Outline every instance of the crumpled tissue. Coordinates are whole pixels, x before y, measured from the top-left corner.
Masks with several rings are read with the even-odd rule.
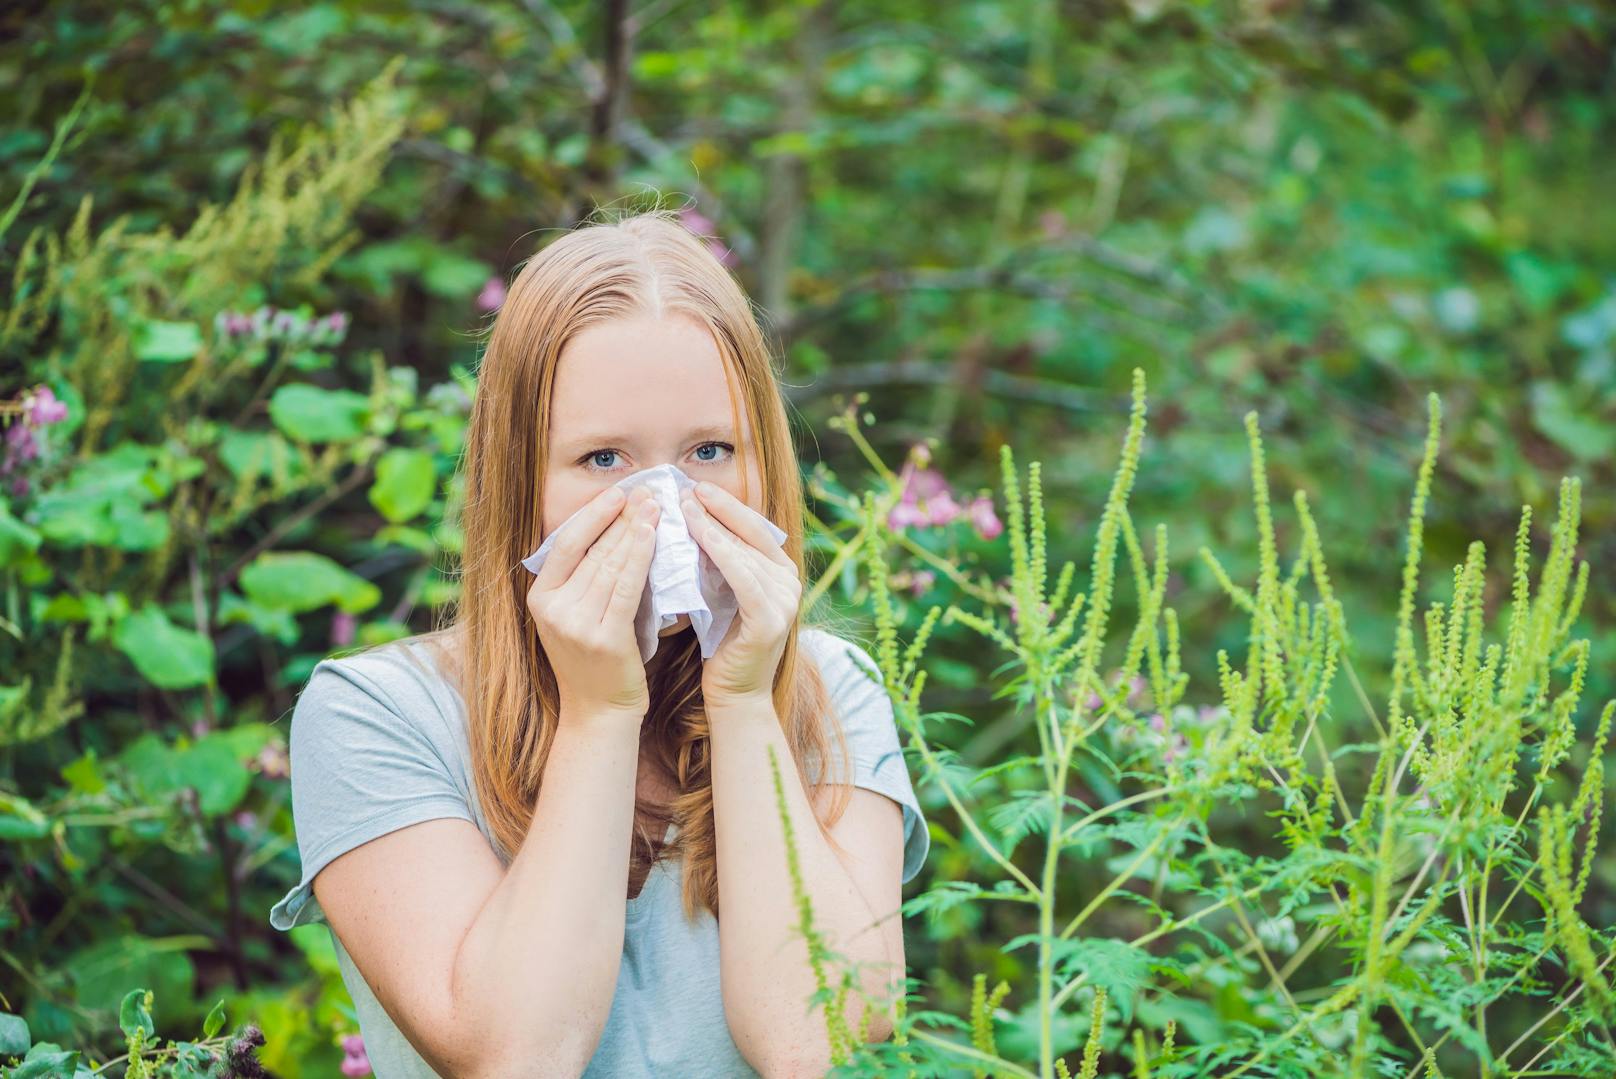
[[[657,651],[660,630],[672,625],[680,614],[687,614],[697,636],[703,660],[709,660],[721,643],[739,611],[738,599],[720,571],[691,535],[680,504],[681,493],[697,483],[675,465],[663,464],[634,473],[616,483],[627,492],[638,486],[647,486],[660,506],[653,555],[634,624],[643,662],[648,662]],[[561,523],[534,553],[523,559],[521,564],[536,575],[566,523]],[[787,536],[779,527],[759,514],[775,542],[783,546]]]

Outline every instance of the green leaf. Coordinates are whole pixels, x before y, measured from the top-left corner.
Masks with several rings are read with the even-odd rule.
[[[437,552],[437,545],[430,534],[424,530],[406,525],[387,525],[377,530],[373,540],[380,545],[396,545],[415,550],[430,558]]]
[[[65,480],[42,491],[34,507],[38,529],[47,542],[61,547],[108,546],[126,550],[145,550],[166,540],[168,533],[167,514],[146,509],[153,501],[167,497],[173,486],[173,475],[161,464],[161,450],[126,441],[109,451],[83,460]]]
[[[114,631],[113,640],[116,647],[128,656],[142,676],[153,684],[166,689],[184,689],[208,684],[213,679],[215,656],[212,641],[199,633],[174,625],[155,603],[149,602],[139,610],[122,619]]]
[[[333,978],[340,976],[340,964],[336,955],[331,933],[327,927],[313,922],[292,928],[288,934],[294,943],[303,953],[311,969],[318,974]]]
[[[223,626],[241,623],[250,625],[266,636],[272,637],[289,646],[296,644],[301,632],[293,614],[283,609],[271,609],[252,602],[232,590],[221,592],[217,624]]]
[[[394,448],[383,454],[377,463],[376,478],[369,491],[369,500],[389,521],[396,524],[410,520],[429,507],[436,487],[436,475],[432,455],[424,451],[405,448]]]
[[[112,1012],[119,1008],[129,985],[138,984],[151,989],[155,997],[164,999],[166,1011],[172,1007],[176,1018],[189,1013],[195,968],[185,950],[195,948],[212,948],[216,943],[210,938],[194,934],[155,939],[127,933],[105,939],[74,952],[63,960],[62,969],[71,973],[76,985],[76,1000],[81,1007]]]
[[[32,677],[25,677],[19,685],[0,685],[0,724],[8,720],[21,711],[30,699],[32,686]]]
[[[27,1022],[20,1016],[0,1012],[0,1056],[22,1056],[28,1052],[31,1040]]]
[[[318,609],[334,603],[345,613],[360,613],[380,603],[381,594],[376,585],[345,569],[327,556],[313,552],[267,552],[257,557],[240,575],[240,585],[251,601],[267,608],[299,613]]]
[[[0,502],[0,566],[13,565],[22,561],[40,546],[42,539],[40,532],[12,515],[5,502]]]
[[[204,1040],[213,1038],[223,1026],[225,1020],[224,1001],[222,997],[208,1013],[203,1024],[203,1036]]]
[[[1557,383],[1541,381],[1532,384],[1530,392],[1534,424],[1538,430],[1579,460],[1598,461],[1616,453],[1616,427],[1601,417],[1583,412],[1565,387]]]
[[[1031,832],[1046,833],[1051,819],[1053,803],[1047,790],[1022,790],[1012,792],[1007,800],[994,805],[987,810],[988,818],[995,829],[1001,833],[1005,841],[1004,854],[1010,854],[1022,838]]]
[[[366,396],[347,390],[332,390],[302,383],[293,383],[280,386],[271,397],[269,405],[270,416],[276,427],[293,440],[312,443],[354,440],[363,435],[371,404]]]
[[[235,808],[250,786],[251,774],[244,763],[243,738],[230,731],[212,732],[186,747],[170,746],[153,732],[146,732],[118,754],[117,760],[128,771],[131,782],[141,796],[151,802],[166,803],[185,789],[195,789],[200,810],[208,817],[218,816]],[[262,735],[255,742],[261,746]]]
[[[439,247],[423,268],[421,280],[426,290],[445,299],[460,300],[475,295],[493,273],[486,263]]]
[[[0,840],[12,841],[40,838],[50,833],[50,820],[30,802],[22,797],[0,791]]]
[[[106,782],[100,771],[96,750],[92,746],[83,754],[67,765],[63,766],[59,771],[75,793],[96,794],[106,789]]]
[[[7,1079],[73,1079],[80,1054],[78,1050],[63,1050],[59,1045],[49,1042],[40,1042],[29,1049],[23,1063],[8,1073]]]
[[[303,464],[289,442],[275,432],[230,430],[221,435],[219,446],[219,458],[237,479],[256,479],[264,475],[275,480],[298,477],[303,471]]]
[[[131,989],[124,997],[119,1007],[119,1025],[126,1038],[133,1038],[138,1030],[143,1035],[143,1042],[150,1039],[154,1031],[154,1024],[148,1007],[147,996],[149,991],[143,988]]]
[[[183,362],[191,359],[201,350],[203,341],[199,327],[195,323],[187,322],[146,321],[138,325],[134,335],[133,351],[138,360],[168,363]]]

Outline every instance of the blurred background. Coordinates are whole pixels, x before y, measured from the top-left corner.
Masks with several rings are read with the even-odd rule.
[[[1533,552],[1546,553],[1560,476],[1582,478],[1580,557],[1594,568],[1578,632],[1593,639],[1587,699],[1611,697],[1616,556],[1616,16],[1596,2],[1219,0],[704,3],[664,0],[269,4],[180,2],[9,4],[0,16],[0,283],[0,400],[8,410],[0,513],[0,1010],[25,1017],[33,1038],[118,1053],[117,1003],[131,985],[155,989],[158,1033],[194,1033],[215,1000],[266,1031],[263,1060],[281,1076],[330,1075],[355,1027],[324,932],[275,933],[266,911],[298,877],[285,765],[285,718],[310,667],[333,649],[418,632],[453,594],[452,472],[484,331],[517,264],[601,205],[662,197],[705,236],[755,300],[779,355],[819,522],[838,522],[837,498],[866,484],[867,460],[829,421],[856,405],[872,447],[895,472],[921,443],[959,506],[1000,497],[999,446],[1041,463],[1053,564],[1087,561],[1125,427],[1132,368],[1148,374],[1150,419],[1132,509],[1141,531],[1166,523],[1187,668],[1212,700],[1218,647],[1243,656],[1246,629],[1196,551],[1208,546],[1240,582],[1255,579],[1257,547],[1244,414],[1258,413],[1284,560],[1297,550],[1292,492],[1306,490],[1369,686],[1384,689],[1408,509],[1432,390],[1442,399],[1442,443],[1426,518],[1423,599],[1444,597],[1470,540],[1487,542],[1490,610],[1505,599],[1520,507],[1533,506]],[[937,643],[928,703],[977,718],[952,747],[980,766],[1017,736],[973,666],[970,640]],[[991,513],[907,526],[915,542],[982,581],[1003,581],[1009,556]],[[957,1007],[976,968],[967,911],[909,932],[911,970]],[[897,582],[907,618],[959,594],[918,559]],[[1594,926],[1616,922],[1616,861],[1602,859],[1585,915]],[[854,581],[827,599],[855,617],[865,593]]]

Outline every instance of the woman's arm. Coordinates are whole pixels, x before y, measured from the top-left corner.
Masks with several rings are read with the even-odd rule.
[[[899,913],[904,832],[900,807],[884,795],[859,788],[832,832],[851,857],[846,865],[820,834],[807,797],[795,777],[790,750],[772,701],[727,710],[711,708],[712,769],[719,869],[721,982],[727,1020],[738,1049],[765,1078],[822,1075],[831,1064],[823,1009],[809,1010],[809,999],[817,988],[805,943],[797,933],[798,919],[767,751],[772,745],[780,767],[803,881],[811,898],[814,920],[829,947],[860,966],[862,987],[877,1002],[900,995],[906,966]],[[891,1034],[891,1024],[878,1009],[871,1014],[870,1038],[882,1041]],[[856,1033],[863,1008],[855,993],[848,998],[847,1020]]]
[[[328,920],[387,1012],[423,1058],[445,1077],[578,1076],[594,1053],[611,1006],[621,958],[640,724],[614,715],[597,721],[561,722],[551,747],[533,819],[520,850],[504,870],[482,834],[466,820],[439,819],[401,828],[354,848],[322,868],[312,885]]]

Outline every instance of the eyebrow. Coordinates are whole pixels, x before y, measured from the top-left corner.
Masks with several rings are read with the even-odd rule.
[[[590,433],[569,438],[562,443],[565,452],[580,451],[590,448],[615,446],[633,443],[638,436],[630,434],[602,433]],[[735,439],[733,428],[730,424],[714,424],[693,428],[686,432],[686,437],[692,439]]]

